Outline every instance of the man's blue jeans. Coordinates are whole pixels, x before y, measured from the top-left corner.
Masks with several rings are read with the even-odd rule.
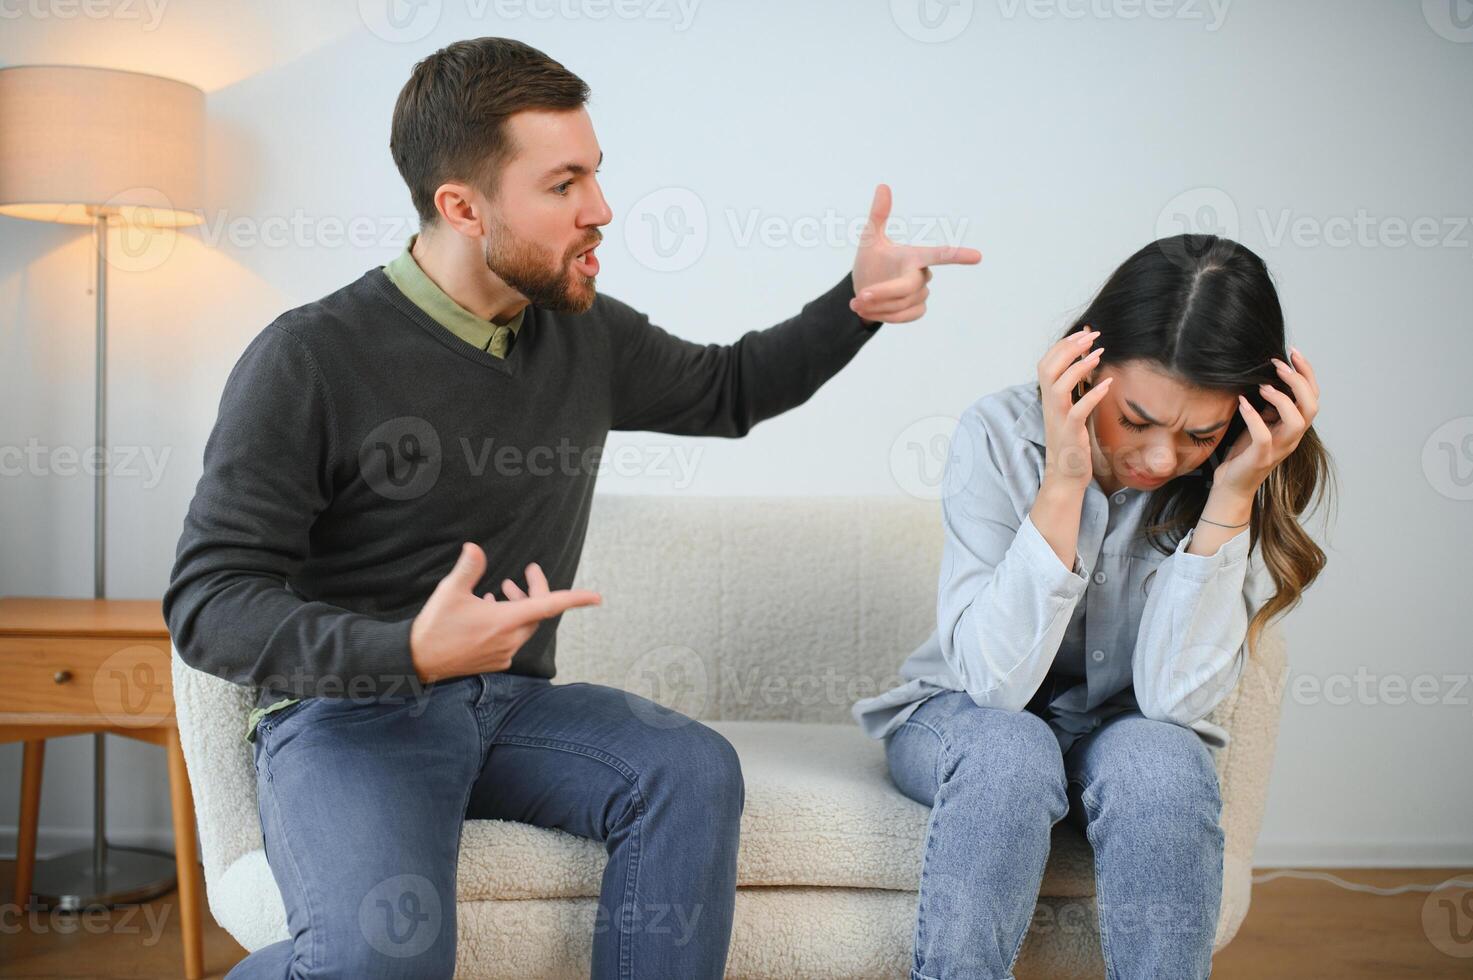
[[[594,978],[720,978],[731,930],[743,785],[737,754],[721,734],[645,699],[608,687],[491,673],[443,681],[414,696],[370,702],[336,698],[309,699],[262,718],[255,747],[259,807],[269,864],[284,899],[291,938],[258,950],[235,967],[229,977],[449,978],[454,970],[456,947],[456,878],[462,823],[468,817],[519,821],[602,841],[609,855],[595,924],[591,973]]]
[[[1084,831],[1093,848],[1101,949],[1109,978],[1208,977],[1221,896],[1223,856],[1219,789],[1211,753],[1193,730],[1130,712],[1113,716],[1061,753],[1059,740],[1039,715],[977,706],[965,692],[950,692],[927,699],[886,741],[891,778],[904,794],[933,808],[925,846],[916,924],[912,980],[1009,979],[1034,913],[1055,822],[1065,818]]]

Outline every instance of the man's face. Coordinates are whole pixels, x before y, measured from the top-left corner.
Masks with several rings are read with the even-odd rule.
[[[483,244],[487,267],[535,306],[562,312],[583,312],[594,304],[594,280],[599,274],[594,249],[602,239],[599,227],[614,219],[594,174],[604,157],[586,109],[552,112],[530,109],[507,118],[507,133],[514,147],[514,156],[502,170],[496,194],[488,203],[488,237]]]
[[[483,246],[487,268],[536,306],[554,311],[582,313],[593,304],[598,262],[592,251],[602,239],[599,227],[611,222],[612,214],[594,175],[603,157],[587,112],[583,108],[563,111],[526,110],[507,119],[508,134],[515,148],[512,160],[503,167],[495,197],[489,200],[487,239]]]

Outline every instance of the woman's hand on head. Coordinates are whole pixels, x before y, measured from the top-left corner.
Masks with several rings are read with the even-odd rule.
[[[1280,376],[1293,393],[1293,397],[1270,385],[1262,385],[1260,391],[1274,409],[1269,420],[1253,408],[1246,398],[1239,396],[1239,411],[1247,425],[1213,473],[1213,490],[1253,497],[1271,471],[1295,450],[1317,415],[1320,392],[1313,368],[1301,352],[1291,347],[1292,366],[1278,359],[1273,359]]]
[[[1089,349],[1100,332],[1087,329],[1070,335],[1052,346],[1038,364],[1038,379],[1042,398],[1046,440],[1044,484],[1064,488],[1083,490],[1094,476],[1090,439],[1085,422],[1107,391],[1112,377],[1095,385],[1075,403],[1072,396],[1074,389],[1098,365],[1103,348]]]

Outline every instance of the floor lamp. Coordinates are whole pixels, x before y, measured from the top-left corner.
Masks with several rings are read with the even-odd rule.
[[[94,597],[105,598],[106,330],[109,226],[138,230],[169,229],[200,223],[204,117],[204,92],[185,83],[141,73],[91,67],[38,65],[0,68],[0,216],[92,226],[96,244],[96,298],[95,440],[98,464],[94,492]],[[37,863],[33,892],[49,908],[76,909],[145,901],[175,887],[174,857],[145,848],[108,847],[105,823],[105,735],[94,736],[94,845]]]

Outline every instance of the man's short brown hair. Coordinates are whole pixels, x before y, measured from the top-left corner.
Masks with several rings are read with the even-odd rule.
[[[586,83],[544,53],[521,42],[499,36],[457,41],[417,63],[398,97],[392,119],[390,147],[394,161],[409,189],[423,229],[439,220],[433,196],[438,186],[453,179],[467,183],[494,197],[501,169],[517,150],[505,130],[506,120],[516,112],[530,109],[569,110],[583,106],[591,93]]]

